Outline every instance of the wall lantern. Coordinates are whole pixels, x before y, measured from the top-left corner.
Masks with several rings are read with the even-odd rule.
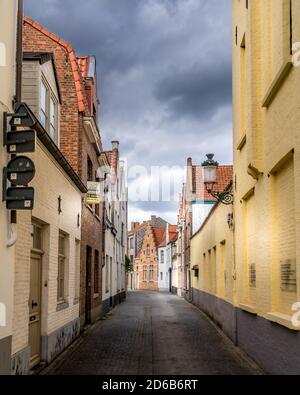
[[[217,182],[217,172],[219,165],[214,159],[214,154],[207,154],[207,160],[202,163],[204,174],[204,181],[205,187],[208,193],[212,196],[219,202],[226,205],[230,205],[233,204],[233,194],[229,190],[225,190],[221,192],[215,191],[214,189]]]

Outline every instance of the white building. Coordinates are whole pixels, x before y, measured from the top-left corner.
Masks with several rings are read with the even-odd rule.
[[[180,270],[178,257],[177,250],[177,238],[169,242],[167,249],[167,254],[170,260],[171,272],[170,270],[171,276],[171,292],[178,295],[179,296],[181,296],[181,291],[179,285],[179,274]]]
[[[164,292],[172,292],[172,260],[174,252],[174,241],[177,238],[176,227],[171,225],[167,225],[167,226],[163,242],[160,245],[158,249],[158,283],[159,291]]]
[[[1,226],[0,237],[0,374],[10,374],[12,333],[14,284],[14,261],[16,234],[16,226],[12,224],[10,214],[1,198],[0,205],[0,222]],[[0,0],[0,103],[0,171],[0,182],[2,186],[2,168],[5,167],[8,161],[8,155],[3,145],[3,112],[13,112],[12,104],[15,93],[16,51],[17,13],[17,0]]]
[[[103,314],[126,298],[126,285],[125,256],[127,252],[127,189],[125,181],[125,163],[119,159],[119,142],[115,141],[112,144],[112,150],[102,153],[100,158],[101,166],[101,177],[104,181],[102,182],[103,190],[105,235],[104,240],[104,257],[102,277],[103,279],[102,288]]]

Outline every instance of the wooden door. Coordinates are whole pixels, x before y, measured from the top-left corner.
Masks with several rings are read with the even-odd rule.
[[[41,353],[41,290],[42,268],[42,255],[37,253],[32,252],[31,256],[30,275],[30,286],[29,309],[29,344],[31,351],[31,355],[30,366],[31,368],[35,366],[40,363]]]

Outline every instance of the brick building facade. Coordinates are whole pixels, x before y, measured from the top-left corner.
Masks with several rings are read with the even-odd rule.
[[[97,171],[99,167],[98,157],[102,150],[101,139],[97,124],[98,102],[96,91],[97,82],[96,77],[96,70],[93,57],[76,58],[73,48],[69,44],[29,18],[25,17],[24,22],[24,52],[49,52],[53,54],[61,98],[61,112],[59,138],[58,144],[60,149],[82,181],[86,185],[88,181],[95,181],[97,177]],[[101,267],[102,261],[103,207],[96,208],[88,205],[83,201],[82,206],[82,214],[78,219],[81,223],[81,302],[80,311],[81,327],[94,321],[101,314],[102,302],[102,274]]]

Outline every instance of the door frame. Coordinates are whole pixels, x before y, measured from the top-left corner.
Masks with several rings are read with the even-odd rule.
[[[86,270],[86,293],[85,314],[85,325],[89,325],[91,322],[91,307],[92,309],[91,302],[92,293],[91,287],[91,283],[92,263],[92,255],[93,249],[89,246],[87,245],[85,250]],[[88,265],[88,262],[88,250],[90,253],[90,261]]]

